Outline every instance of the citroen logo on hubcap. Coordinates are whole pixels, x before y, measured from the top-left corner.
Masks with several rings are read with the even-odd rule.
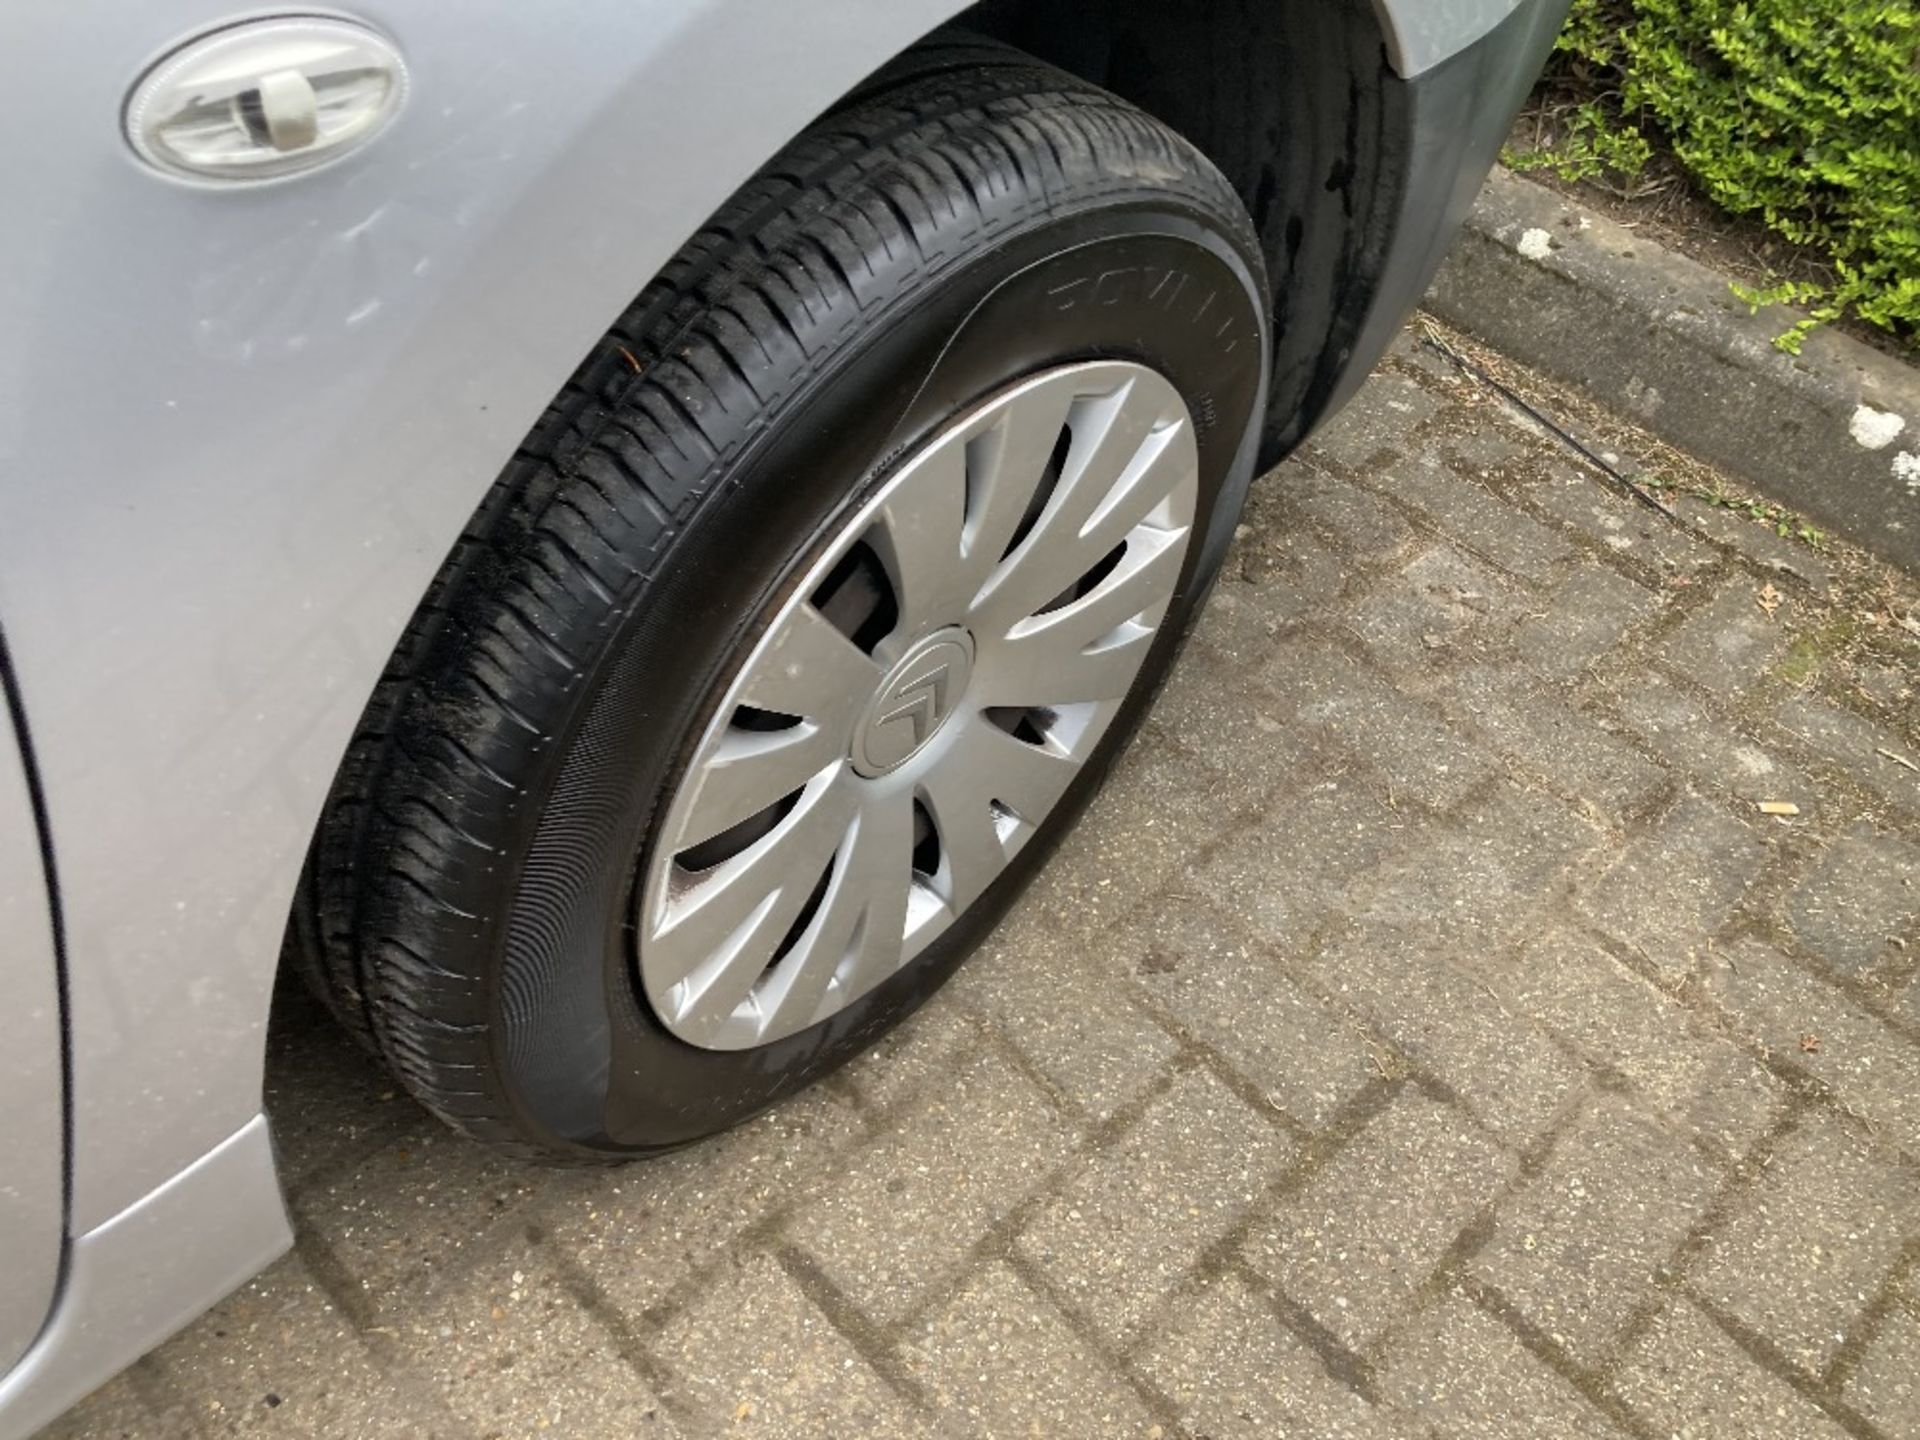
[[[856,731],[851,757],[854,768],[864,775],[878,776],[901,766],[932,739],[954,708],[970,677],[973,655],[971,638],[964,630],[950,629],[931,635],[912,648],[881,684]]]

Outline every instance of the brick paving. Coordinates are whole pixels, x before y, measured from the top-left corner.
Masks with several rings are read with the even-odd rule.
[[[1562,448],[1405,339],[1347,416],[1258,489],[1217,594],[1157,712],[1080,829],[986,950],[907,1028],[820,1088],[712,1144],[610,1173],[554,1173],[495,1160],[422,1116],[295,995],[276,1025],[268,1094],[300,1236],[294,1253],[55,1425],[54,1436],[1187,1436],[1898,1436],[1920,1434],[1920,800],[1916,642],[1882,624],[1890,582],[1842,551],[1817,552],[1722,508],[1695,507],[1691,534],[1619,498]]]

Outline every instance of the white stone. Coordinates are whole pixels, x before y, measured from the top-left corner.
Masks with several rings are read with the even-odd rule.
[[[1913,452],[1900,452],[1894,457],[1892,469],[1895,478],[1904,482],[1909,491],[1920,494],[1920,455]]]
[[[1552,253],[1551,235],[1547,230],[1540,228],[1532,228],[1525,231],[1520,238],[1517,247],[1518,253],[1526,258],[1537,262],[1546,260]]]
[[[1851,435],[1858,444],[1870,450],[1884,449],[1894,441],[1906,427],[1906,419],[1900,415],[1879,410],[1863,403],[1854,412],[1850,426]]]

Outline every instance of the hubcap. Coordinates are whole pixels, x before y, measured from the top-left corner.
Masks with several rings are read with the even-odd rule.
[[[1129,362],[1065,365],[1024,381],[951,423],[907,458],[778,602],[732,677],[672,794],[635,903],[640,983],[663,1024],[683,1041],[713,1049],[746,1049],[823,1021],[895,973],[966,910],[1024,847],[1099,744],[1137,678],[1177,587],[1194,525],[1198,478],[1193,422],[1177,390],[1156,372]]]
[[[973,642],[967,631],[956,628],[937,633],[912,648],[878,689],[855,734],[851,760],[854,770],[867,777],[878,777],[902,765],[932,739],[954,709],[972,674]]]

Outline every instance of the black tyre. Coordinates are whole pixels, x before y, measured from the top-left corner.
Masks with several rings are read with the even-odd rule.
[[[581,367],[494,487],[410,628],[358,734],[317,837],[295,929],[328,999],[425,1105],[475,1138],[546,1158],[617,1158],[683,1143],[736,1123],[850,1058],[926,999],[990,929],[1088,798],[1142,714],[1216,568],[1244,494],[1262,416],[1267,309],[1258,246],[1237,196],[1204,157],[1148,116],[1020,54],[972,45],[922,52],[795,142],[729,203],[635,303]]]

